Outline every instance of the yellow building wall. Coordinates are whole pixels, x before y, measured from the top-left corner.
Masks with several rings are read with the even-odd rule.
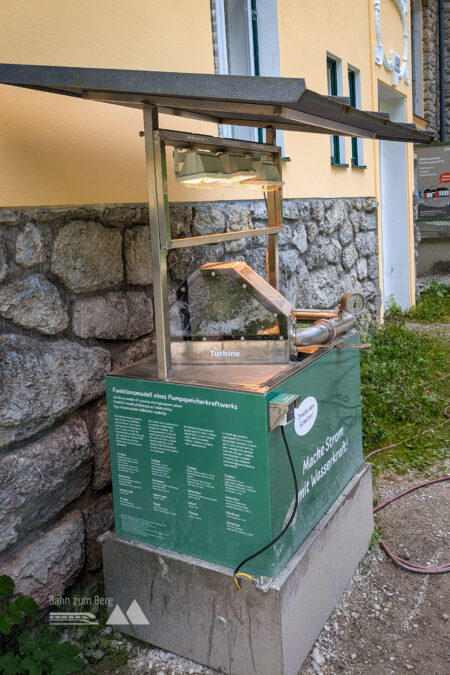
[[[142,112],[122,107],[0,85],[0,206],[12,206],[92,203],[141,202],[146,200],[144,141],[137,133],[143,128]],[[214,73],[209,0],[197,0],[193,3],[184,0],[44,0],[0,0],[0,62],[28,64]],[[162,118],[161,126],[217,133],[216,125]]]
[[[142,202],[147,198],[143,139],[137,133],[143,128],[141,111],[67,97],[0,86],[0,206]],[[212,73],[214,69],[209,0],[94,0],[14,0],[0,0],[0,62],[48,65],[121,68]],[[326,51],[342,60],[344,95],[348,95],[347,66],[361,70],[362,108],[370,110],[378,109],[378,80],[390,84],[391,74],[374,63],[375,34],[373,0],[278,0],[281,76],[305,77],[308,88],[327,94]],[[293,161],[284,164],[285,197],[340,197],[379,196],[378,142],[364,140],[364,159],[367,169],[331,167],[329,136],[285,132],[285,152]],[[248,190],[192,191],[175,184],[169,150],[169,200],[176,201],[256,198],[261,196]],[[403,54],[401,23],[393,0],[383,0],[382,5],[382,29],[386,52],[391,48]],[[161,127],[217,133],[216,125],[162,116]],[[412,121],[411,86],[400,81],[397,90],[408,95],[408,121]],[[346,139],[346,162],[351,163],[350,139]],[[412,180],[412,149],[409,153]]]
[[[366,1],[341,0],[324,2],[287,0],[281,0],[279,7],[280,57],[282,77],[305,77],[308,87],[324,94],[328,94],[326,59],[328,54],[342,61],[343,96],[348,96],[348,65],[361,71],[361,84],[362,109],[373,110],[371,84],[372,50],[368,44],[369,24],[369,7]],[[370,141],[364,141],[364,159],[367,169],[332,167],[330,161],[330,137],[326,136],[285,132],[286,153],[292,158],[292,165],[285,167],[286,188],[284,194],[288,197],[298,196],[298,189],[306,197],[331,197],[374,196],[374,164],[372,158],[374,144]],[[351,164],[351,153],[350,138],[345,138],[345,162]]]

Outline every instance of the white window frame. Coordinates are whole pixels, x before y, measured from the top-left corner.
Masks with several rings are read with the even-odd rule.
[[[218,72],[225,75],[230,74],[226,28],[225,5],[225,0],[215,0],[216,18],[217,49],[218,59]],[[247,127],[244,132],[242,127],[228,124],[221,124],[219,127],[219,134],[221,137],[238,138],[258,142],[258,133],[256,128]],[[251,24],[250,20],[251,4],[250,0],[246,0],[246,7],[248,18],[247,22],[248,38],[248,46],[251,51],[249,58],[250,72],[247,72],[248,75],[254,75],[253,44],[253,37]]]
[[[279,40],[277,8],[278,0],[258,0],[258,27],[260,74],[265,76],[280,77],[280,63]],[[230,74],[226,28],[225,5],[224,0],[215,0],[218,74]],[[219,135],[223,137],[243,138],[243,129],[247,140],[258,142],[258,128],[252,128],[223,124],[219,128]],[[251,0],[244,0],[246,4],[248,39],[248,46],[251,51],[246,75],[255,75],[254,68],[253,33],[251,19]],[[276,131],[276,143],[284,149],[283,131]],[[262,137],[265,142],[265,130]]]

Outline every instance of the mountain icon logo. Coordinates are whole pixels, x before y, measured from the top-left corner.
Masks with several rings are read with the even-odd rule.
[[[149,625],[149,622],[143,611],[136,600],[134,599],[125,614],[117,603],[106,623],[108,625],[116,625],[114,626],[123,625]]]

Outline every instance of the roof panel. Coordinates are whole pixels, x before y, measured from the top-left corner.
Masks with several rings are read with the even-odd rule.
[[[0,64],[0,83],[134,107],[149,104],[156,104],[163,112],[234,124],[264,126],[301,132],[334,133],[345,135],[407,142],[426,143],[432,141],[432,134],[422,130],[392,122],[386,117],[356,109],[343,100],[322,95],[307,89],[304,79],[162,72],[9,64]]]

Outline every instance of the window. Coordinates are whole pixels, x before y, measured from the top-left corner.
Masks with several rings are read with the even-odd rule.
[[[280,77],[280,66],[277,4],[277,0],[214,0],[215,16],[215,35],[216,69],[219,74],[266,76]],[[265,130],[231,125],[220,125],[219,135],[257,142],[265,142]],[[277,144],[283,146],[282,132],[277,131]]]
[[[259,74],[257,66],[255,69],[255,45],[257,41],[255,33],[257,26],[252,20],[252,5],[251,0],[215,0],[217,66],[218,74],[251,75]],[[261,136],[261,131],[254,128],[228,125],[219,125],[219,135],[257,142]]]
[[[361,96],[360,71],[352,67],[348,67],[348,72],[349,96],[350,101],[350,105],[357,108],[361,108]],[[363,159],[363,139],[351,137],[351,163],[352,167],[361,168],[366,168]]]
[[[342,78],[341,61],[335,58],[336,57],[327,56],[327,78],[328,94],[331,96],[342,96]],[[331,160],[333,166],[345,167],[349,166],[345,162],[345,139],[340,136],[330,136]]]

